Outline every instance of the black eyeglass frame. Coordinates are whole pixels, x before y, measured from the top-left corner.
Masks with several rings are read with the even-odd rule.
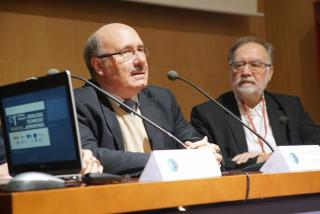
[[[123,51],[119,51],[121,52],[117,52],[108,54],[108,53],[96,56],[95,57],[100,59],[103,58],[107,58],[114,55],[118,55],[123,53]]]
[[[125,49],[118,52],[110,53],[108,53],[96,56],[95,57],[100,59],[104,58],[107,58],[111,56],[118,55],[122,55],[125,53],[123,52],[129,51],[129,49]],[[149,52],[147,47],[146,49],[144,46],[143,51],[146,57],[147,55],[148,57]],[[137,49],[135,50],[130,50],[130,51],[134,52],[133,51],[135,52],[138,51],[139,53],[139,50]]]

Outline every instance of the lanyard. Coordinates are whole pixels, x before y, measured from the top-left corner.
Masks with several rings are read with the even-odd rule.
[[[268,131],[266,119],[265,101],[264,97],[262,97],[262,116],[264,129],[264,133],[265,133],[263,137],[264,139],[267,135],[267,131]],[[244,107],[245,115],[246,117],[249,122],[249,124],[254,131],[257,132],[256,128],[253,122],[253,120],[249,113],[247,108],[249,108],[243,103],[242,102],[243,109]],[[260,145],[262,152],[265,152],[264,147],[264,145],[261,139],[259,137],[257,143]]]

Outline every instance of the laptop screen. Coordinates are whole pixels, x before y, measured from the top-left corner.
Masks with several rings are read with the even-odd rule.
[[[47,172],[58,175],[79,173],[81,167],[79,138],[75,110],[74,106],[71,82],[68,73],[61,73],[0,87],[1,118],[4,137],[10,174],[14,175],[21,172],[30,171],[40,171]]]

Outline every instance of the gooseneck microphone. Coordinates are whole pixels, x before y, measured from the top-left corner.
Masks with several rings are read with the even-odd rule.
[[[270,143],[266,141],[263,137],[251,128],[246,124],[237,116],[212,97],[198,86],[191,82],[179,76],[177,72],[172,70],[167,73],[167,75],[168,79],[174,81],[178,79],[183,81],[190,85],[200,92],[217,105],[229,114],[238,122],[244,126],[260,139],[267,145],[272,152],[274,152],[274,150],[270,144]]]
[[[157,129],[161,132],[168,136],[172,139],[177,143],[184,147],[186,149],[187,149],[186,145],[176,137],[169,132],[158,125],[149,119],[142,115],[136,112],[134,109],[127,105],[119,99],[106,91],[105,91],[91,82],[84,78],[78,76],[72,75],[71,76],[72,78],[80,80],[91,86],[97,90],[99,92],[106,96],[110,99],[116,103],[120,105],[121,108],[127,112],[133,113],[135,115],[139,117],[144,121],[151,125]],[[58,69],[52,68],[48,70],[47,74],[50,75],[55,74],[60,72]]]
[[[320,125],[319,125],[312,123],[308,123],[296,120],[289,120],[287,116],[281,116],[279,119],[280,122],[285,125],[289,125],[291,123],[295,123],[299,125],[308,126],[317,127],[315,128],[320,128]]]

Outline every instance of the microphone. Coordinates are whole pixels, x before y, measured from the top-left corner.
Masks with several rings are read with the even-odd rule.
[[[138,113],[132,108],[121,101],[121,100],[102,89],[86,79],[83,78],[78,76],[72,75],[71,76],[72,78],[80,80],[88,84],[94,88],[99,92],[106,96],[113,101],[120,105],[120,107],[124,109],[127,112],[133,113],[136,117],[137,116],[160,131],[161,132],[168,136],[172,139],[177,143],[184,147],[186,149],[187,149],[186,145],[176,137],[172,134],[155,123],[146,117]],[[55,68],[52,68],[48,70],[47,74],[50,75],[56,74],[60,72],[59,70]],[[71,74],[70,70],[69,73]]]
[[[281,116],[279,119],[280,123],[282,123],[284,125],[289,125],[289,123],[295,123],[299,125],[310,126],[318,128],[320,128],[320,126],[316,124],[303,122],[296,120],[289,120],[287,116]]]
[[[229,114],[238,122],[244,126],[260,139],[267,145],[272,152],[274,152],[274,150],[269,142],[268,142],[259,134],[242,121],[242,120],[228,109],[221,104],[198,86],[191,82],[179,76],[177,72],[172,70],[170,70],[167,74],[168,79],[174,81],[178,79],[183,81],[184,82],[185,82],[193,87],[204,95]]]
[[[24,81],[37,80],[37,78],[35,77],[29,77],[24,80]]]
[[[285,116],[281,116],[279,119],[280,123],[284,125],[288,125],[289,121],[287,117]]]
[[[60,70],[59,70],[55,68],[51,68],[47,71],[47,75],[51,75],[55,74],[60,73]]]

